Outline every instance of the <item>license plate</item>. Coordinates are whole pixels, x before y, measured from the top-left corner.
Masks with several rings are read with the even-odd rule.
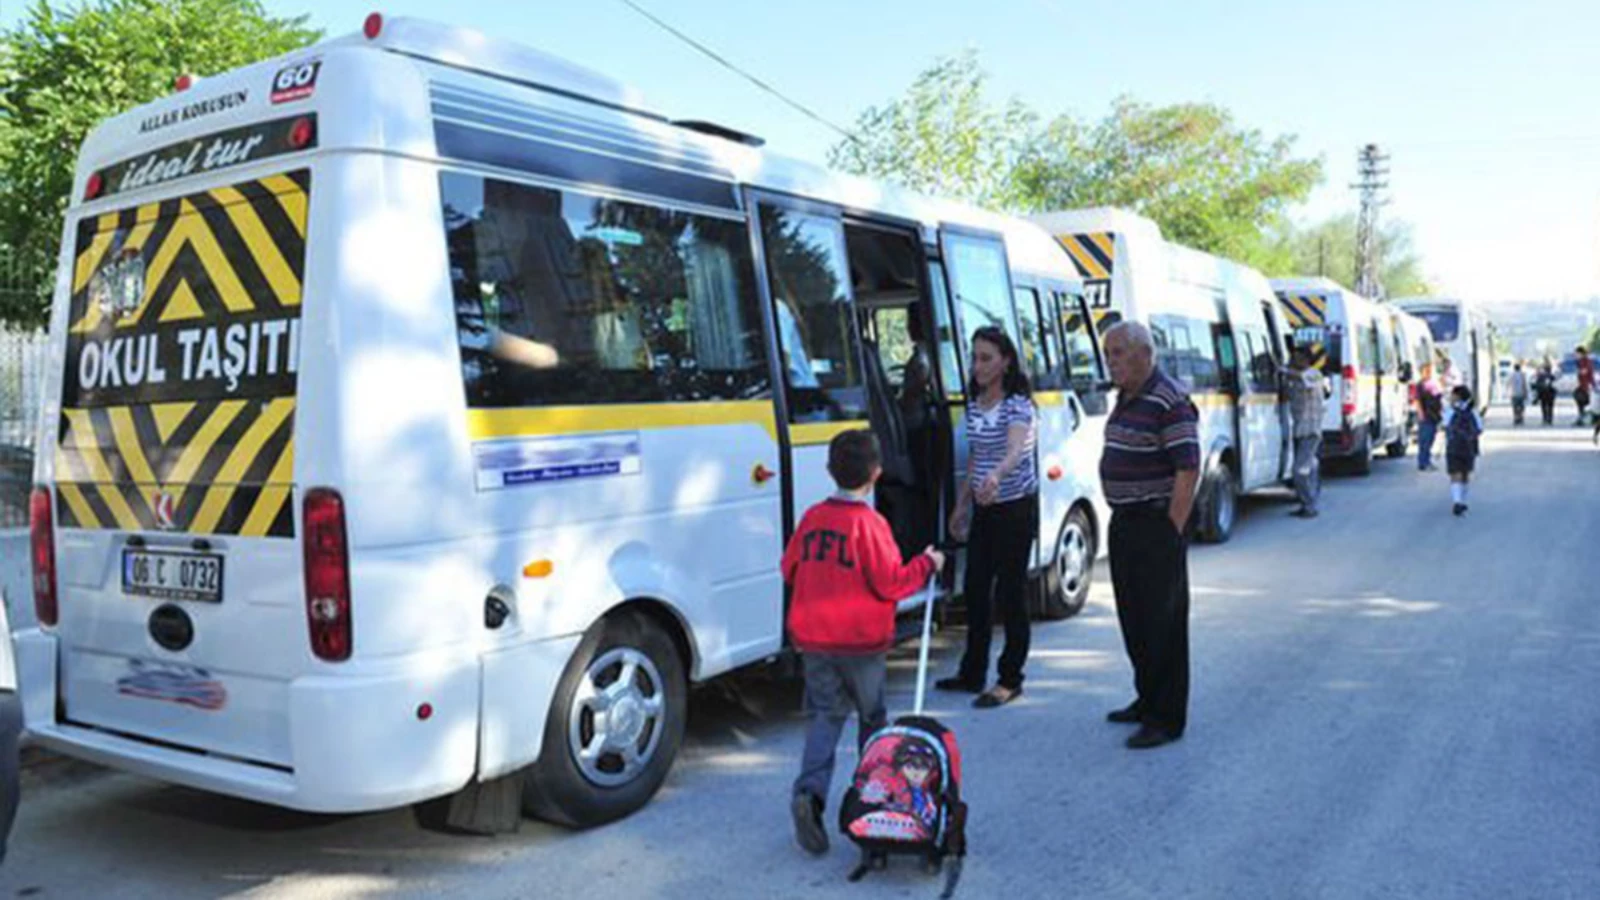
[[[223,559],[220,555],[196,552],[139,550],[124,550],[122,558],[122,584],[125,593],[163,599],[220,602],[222,598]]]

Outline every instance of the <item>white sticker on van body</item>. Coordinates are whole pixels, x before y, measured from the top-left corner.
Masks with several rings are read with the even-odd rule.
[[[639,474],[642,470],[641,439],[638,431],[569,436],[509,439],[479,442],[473,445],[476,486],[479,491],[496,490],[584,478]]]

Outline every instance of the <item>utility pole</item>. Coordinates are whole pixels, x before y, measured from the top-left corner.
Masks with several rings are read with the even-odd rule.
[[[1357,293],[1373,299],[1384,299],[1379,277],[1379,265],[1377,241],[1377,226],[1379,209],[1388,202],[1381,197],[1381,192],[1388,187],[1387,177],[1389,156],[1381,152],[1377,144],[1368,144],[1361,149],[1358,156],[1360,182],[1351,186],[1360,193],[1360,209],[1356,251]]]

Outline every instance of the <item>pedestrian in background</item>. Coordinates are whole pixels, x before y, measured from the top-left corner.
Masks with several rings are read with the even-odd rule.
[[[1432,462],[1432,452],[1438,429],[1443,417],[1443,390],[1440,380],[1435,376],[1432,364],[1425,364],[1417,384],[1416,399],[1418,406],[1418,471],[1428,471],[1436,469]]]
[[[1479,454],[1479,437],[1483,430],[1483,423],[1478,413],[1473,407],[1471,390],[1462,384],[1452,389],[1452,402],[1445,415],[1447,471],[1451,480],[1452,511],[1455,516],[1462,516],[1467,512],[1469,483],[1475,467],[1475,460]]]
[[[1587,410],[1594,389],[1595,377],[1594,364],[1585,346],[1578,346],[1575,351],[1576,355],[1576,368],[1577,382],[1573,397],[1577,410],[1577,418],[1574,424],[1580,426],[1584,424]]]
[[[1187,527],[1199,478],[1200,453],[1197,410],[1182,386],[1156,366],[1151,332],[1139,322],[1123,321],[1107,330],[1102,346],[1119,396],[1105,426],[1105,444],[1100,466],[1102,487],[1113,514],[1109,531],[1110,565],[1119,625],[1134,672],[1136,696],[1130,705],[1107,714],[1110,722],[1140,724],[1139,730],[1126,741],[1130,749],[1154,748],[1178,739],[1185,732],[1189,686]]]
[[[1318,516],[1317,503],[1320,493],[1320,468],[1319,453],[1322,440],[1322,424],[1325,404],[1331,388],[1321,372],[1312,365],[1312,355],[1308,347],[1296,346],[1292,353],[1290,369],[1286,381],[1289,395],[1293,432],[1293,484],[1300,507],[1291,514],[1305,519]]]
[[[1513,424],[1518,427],[1523,424],[1525,411],[1529,395],[1529,383],[1527,375],[1523,368],[1523,363],[1519,360],[1514,363],[1511,379],[1511,399],[1513,415]]]
[[[1038,528],[1038,474],[1034,450],[1036,416],[1029,383],[1011,338],[997,327],[987,326],[975,330],[972,341],[972,373],[965,427],[969,448],[967,475],[951,517],[950,532],[957,536],[966,535],[967,557],[963,589],[967,612],[966,647],[956,675],[935,682],[938,689],[979,694],[972,705],[988,709],[1009,703],[1021,694],[1031,639],[1026,580],[1030,554]],[[993,619],[997,612],[1004,625],[1005,645],[999,659],[997,684],[983,693],[988,671]]]
[[[1535,378],[1533,386],[1534,395],[1541,408],[1543,426],[1553,425],[1554,406],[1557,398],[1554,375],[1551,366],[1547,360],[1540,368]]]
[[[808,852],[819,855],[827,851],[828,839],[821,817],[830,789],[837,742],[852,711],[857,717],[858,748],[887,721],[884,693],[886,654],[894,639],[896,603],[923,587],[943,563],[943,556],[932,547],[905,563],[886,519],[871,506],[872,488],[882,473],[879,443],[869,430],[851,430],[835,435],[829,446],[828,470],[838,489],[836,494],[808,509],[784,552],[780,571],[792,591],[787,624],[792,640],[802,654],[808,723],[800,773],[792,788],[791,811],[797,841]]]

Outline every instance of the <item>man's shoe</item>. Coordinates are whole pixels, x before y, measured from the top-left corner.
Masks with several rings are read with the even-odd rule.
[[[1305,519],[1315,518],[1318,514],[1316,510],[1305,507],[1301,507],[1291,513],[1292,516]]]
[[[1452,514],[1458,517],[1463,515],[1466,510],[1466,506],[1463,504],[1457,503],[1452,506]]]
[[[813,855],[820,856],[828,852],[829,840],[821,819],[822,803],[810,793],[797,792],[791,802],[791,812],[797,841],[804,850]]]
[[[1142,717],[1137,701],[1123,708],[1111,712],[1106,715],[1107,722],[1119,724],[1136,724],[1141,722]]]
[[[974,684],[957,675],[937,680],[933,685],[937,690],[960,693],[981,694],[985,690],[982,683]]]
[[[1131,749],[1150,749],[1170,743],[1179,739],[1180,735],[1175,735],[1160,727],[1147,724],[1142,726],[1136,733],[1127,739],[1126,746]]]

